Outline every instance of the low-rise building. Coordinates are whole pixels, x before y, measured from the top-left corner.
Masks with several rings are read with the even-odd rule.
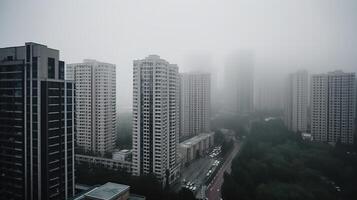
[[[132,150],[124,149],[122,150],[118,150],[113,152],[112,154],[112,158],[115,160],[126,161],[130,161],[132,157]]]
[[[82,192],[82,193],[73,198],[73,200],[144,200],[147,199],[143,196],[136,195],[134,194],[130,194],[130,186],[126,185],[109,182],[107,183],[99,186],[95,186]]]
[[[182,157],[182,162],[185,163],[189,162],[197,158],[205,153],[205,151],[212,147],[214,144],[214,132],[209,132],[211,133],[202,133],[196,136],[184,141],[179,144],[180,153]]]
[[[76,154],[75,159],[78,164],[86,163],[92,165],[98,165],[108,169],[115,170],[124,170],[129,173],[131,173],[132,169],[132,161],[114,159],[112,158],[107,158],[95,156],[85,155],[80,154]]]

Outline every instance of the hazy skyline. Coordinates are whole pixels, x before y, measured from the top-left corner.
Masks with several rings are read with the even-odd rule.
[[[255,73],[257,78],[261,74],[272,74],[272,76],[281,76],[299,69],[307,69],[311,73],[321,73],[337,69],[357,72],[357,0],[274,0],[264,1],[252,0],[240,1],[236,0],[146,1],[129,0],[121,1],[90,1],[86,0],[74,1],[18,1],[2,0],[0,4],[0,47],[20,45],[30,41],[44,44],[51,48],[60,50],[61,59],[68,63],[78,63],[87,58],[117,64],[117,76],[119,113],[131,106],[132,96],[132,64],[134,59],[142,59],[151,54],[156,54],[172,63],[178,64],[181,72],[202,70],[214,72],[213,78],[221,79],[226,56],[242,48],[254,51],[255,57]]]

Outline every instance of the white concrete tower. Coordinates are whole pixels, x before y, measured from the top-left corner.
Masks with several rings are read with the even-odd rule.
[[[211,98],[211,75],[207,73],[181,73],[180,76],[180,115],[180,137],[184,138],[196,135],[200,133],[209,132],[210,128],[210,120]]]
[[[317,141],[330,142],[334,143],[339,142],[347,144],[354,144],[355,116],[356,96],[355,81],[355,73],[345,73],[341,71],[335,71],[324,74],[313,75],[311,88],[312,92],[311,97],[311,131],[313,138]]]
[[[328,74],[315,74],[311,76],[311,133],[315,141],[327,142],[328,140],[327,134],[328,114]]]
[[[94,60],[84,60],[84,63],[68,64],[66,70],[66,79],[70,80],[74,80],[76,89],[76,128],[77,132],[76,137],[77,141],[77,145],[85,151],[89,151],[102,154],[110,152],[115,148],[116,134],[116,66],[113,64],[105,63]]]
[[[177,177],[178,173],[177,152],[179,121],[179,81],[178,66],[170,63],[156,55],[151,55],[141,60],[134,60],[133,65],[133,171],[133,175],[142,175],[152,173],[164,184],[173,182]]]

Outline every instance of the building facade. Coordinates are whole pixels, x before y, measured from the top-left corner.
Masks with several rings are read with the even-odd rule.
[[[68,64],[66,70],[66,80],[73,80],[76,86],[76,108],[76,140],[78,147],[85,151],[97,153],[103,155],[107,152],[111,152],[115,148],[116,136],[116,66],[113,64],[105,63],[94,60],[84,60],[84,63]]]
[[[316,74],[311,77],[311,133],[314,141],[330,142],[334,143],[339,142],[347,144],[354,144],[354,138],[356,110],[356,84],[355,73],[345,73],[341,71],[336,71],[326,74]]]
[[[286,97],[285,100],[284,119],[285,125],[291,130],[295,132],[303,132],[307,131],[308,117],[308,71],[302,70],[291,74],[289,74],[286,84],[286,89],[285,93]]]
[[[227,60],[225,68],[224,92],[225,104],[225,110],[229,112],[241,114],[246,114],[252,112],[254,108],[254,57],[252,52],[248,51],[242,51],[229,57]]]
[[[180,76],[180,138],[185,138],[193,136],[210,130],[210,119],[211,99],[210,74],[206,73],[181,73]]]
[[[187,163],[205,154],[206,151],[214,145],[214,132],[211,132],[207,133],[202,133],[196,136],[184,141],[179,144],[179,150],[182,157],[182,161],[183,163]]]
[[[64,80],[64,62],[59,60],[59,51],[40,44],[32,43],[27,43],[23,46],[0,48],[0,167],[0,198],[5,199],[66,199],[74,195],[74,118],[74,86],[72,82]]]
[[[133,175],[141,175],[153,173],[163,184],[170,183],[176,180],[178,174],[177,151],[179,123],[179,81],[178,66],[170,63],[156,55],[151,55],[141,60],[134,60],[133,67],[133,161]]]
[[[124,171],[128,173],[131,173],[132,171],[132,164],[131,160],[123,160],[114,158],[114,156],[111,158],[106,158],[98,156],[92,156],[88,155],[76,154],[75,159],[76,163],[79,164],[86,164],[90,165],[99,166],[103,168],[105,168],[118,171]]]

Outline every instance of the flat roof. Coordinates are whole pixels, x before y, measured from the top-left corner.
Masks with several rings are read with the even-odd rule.
[[[129,190],[130,186],[109,182],[97,188],[96,188],[85,195],[85,197],[101,200],[111,200],[117,197],[125,192]]]
[[[134,194],[130,194],[129,199],[130,200],[146,200],[146,197],[144,196]]]
[[[186,140],[180,143],[180,145],[186,146],[190,146],[197,143],[206,138],[214,134],[212,133],[214,132],[210,132],[208,133],[202,133],[196,136]]]

